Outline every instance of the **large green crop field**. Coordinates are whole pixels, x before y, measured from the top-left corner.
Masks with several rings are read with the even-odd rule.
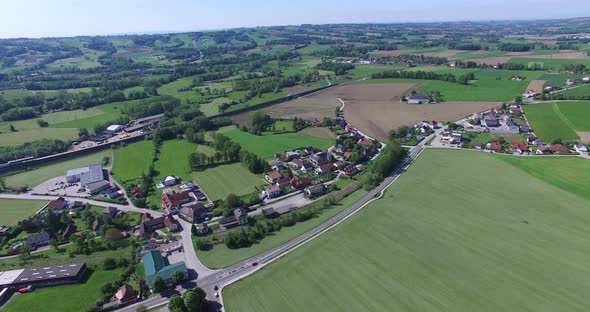
[[[590,307],[587,295],[590,270],[586,265],[590,259],[590,242],[587,238],[587,225],[590,220],[589,201],[535,178],[503,161],[483,153],[456,151],[427,150],[380,199],[334,229],[294,251],[253,275],[224,289],[224,302],[228,311],[471,311],[587,311]]]
[[[219,132],[227,136],[237,143],[241,145],[243,149],[247,150],[267,159],[272,158],[274,154],[301,147],[306,147],[310,146],[322,149],[326,149],[335,143],[334,141],[310,136],[300,133],[272,134],[258,136],[242,131],[234,126],[220,128]]]
[[[113,176],[120,182],[123,182],[137,178],[148,171],[151,160],[153,156],[154,149],[154,145],[152,141],[144,141],[140,142],[134,143],[121,148],[114,150],[114,161],[112,171]]]
[[[22,295],[16,295],[3,307],[3,311],[25,311],[42,303],[43,306],[42,311],[84,311],[91,307],[101,296],[101,287],[108,282],[111,282],[118,279],[123,269],[118,269],[110,271],[94,271],[85,283],[51,287],[37,289],[30,293]]]
[[[46,202],[44,201],[31,200],[5,199],[0,199],[0,225],[8,226],[16,224],[19,221],[28,217],[32,215],[42,207]]]
[[[550,142],[559,138],[563,140],[577,140],[579,138],[575,131],[590,131],[590,125],[588,121],[590,117],[590,102],[562,102],[558,103],[547,103],[523,106],[528,120],[535,134],[544,140]]]
[[[110,157],[110,150],[105,150],[99,152],[75,158],[69,160],[61,161],[35,168],[31,170],[18,173],[6,176],[6,184],[12,188],[17,188],[25,186],[32,187],[37,185],[49,179],[65,174],[67,170],[87,166],[93,164],[100,164],[105,156]]]
[[[247,170],[242,164],[238,163],[221,165],[201,171],[193,172],[192,177],[195,182],[201,187],[210,200],[224,199],[231,193],[238,195],[245,195],[256,191],[256,188],[265,185],[262,175],[256,175]]]
[[[543,69],[548,70],[558,70],[563,69],[563,66],[568,65],[572,65],[581,64],[587,66],[585,67],[590,67],[590,59],[547,59],[525,58],[513,58],[507,63],[516,64],[522,64],[529,67],[533,66],[535,64],[541,65]]]
[[[499,155],[497,157],[523,170],[529,174],[556,186],[564,190],[569,191],[590,200],[590,161],[582,158],[573,156],[569,157],[507,157]]]

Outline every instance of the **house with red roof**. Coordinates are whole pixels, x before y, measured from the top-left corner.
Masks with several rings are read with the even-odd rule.
[[[371,140],[365,139],[361,139],[356,143],[362,146],[373,146],[375,143]]]
[[[193,200],[193,199],[188,192],[184,192],[164,191],[162,197],[162,207],[167,210],[180,209],[182,205],[187,203]]]
[[[486,147],[490,150],[493,151],[497,152],[502,151],[502,144],[498,142],[490,142],[492,143],[488,143]]]
[[[273,171],[267,172],[265,175],[265,180],[272,184],[276,183],[282,176],[280,172],[275,170]]]
[[[281,195],[281,191],[280,187],[276,185],[273,185],[268,187],[263,191],[263,195],[267,197],[269,199],[275,198]]]
[[[291,181],[291,177],[285,176],[287,177],[282,177],[277,180],[275,184],[276,185],[281,187],[282,186],[289,185]]]
[[[512,149],[513,153],[517,153],[522,154],[530,151],[527,144],[520,140],[513,140],[512,142],[511,140]]]
[[[297,190],[302,189],[312,184],[310,179],[306,177],[295,176],[291,179],[290,184],[292,189]]]
[[[315,171],[318,174],[325,174],[335,169],[333,163],[326,163],[316,168]]]

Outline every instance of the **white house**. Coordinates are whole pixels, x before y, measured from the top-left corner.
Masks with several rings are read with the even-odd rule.
[[[574,148],[575,148],[576,152],[581,153],[588,153],[588,149],[585,145],[581,144],[576,144]]]

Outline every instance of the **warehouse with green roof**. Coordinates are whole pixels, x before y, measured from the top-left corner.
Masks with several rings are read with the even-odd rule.
[[[160,252],[156,250],[152,250],[143,256],[142,259],[144,266],[146,278],[148,284],[151,288],[156,277],[161,277],[167,285],[172,285],[172,275],[176,272],[183,272],[185,279],[188,278],[188,271],[184,262],[183,261],[172,264],[167,265],[165,260],[162,256]]]

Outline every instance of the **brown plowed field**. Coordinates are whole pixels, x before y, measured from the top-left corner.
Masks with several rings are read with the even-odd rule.
[[[295,117],[311,121],[317,120],[321,120],[325,117],[334,117],[336,108],[342,106],[342,104],[337,98],[298,98],[293,100],[282,103],[263,109],[264,112],[273,118],[278,119],[292,119]],[[252,112],[247,112],[231,117],[232,120],[242,125],[250,126]]]
[[[576,132],[580,138],[581,142],[588,144],[590,143],[590,132],[584,131],[576,131]]]
[[[460,119],[473,113],[487,110],[499,106],[498,102],[447,102],[435,104],[410,105],[399,101],[400,97],[407,94],[412,90],[416,89],[419,85],[410,83],[401,83],[397,84],[355,84],[339,86],[316,93],[310,98],[340,98],[345,101],[344,116],[349,123],[363,132],[379,140],[384,140],[391,129],[395,129],[403,125],[411,126],[420,121],[425,120],[450,121]]]
[[[504,56],[483,58],[469,59],[463,61],[472,61],[478,64],[496,65],[499,63],[503,64],[509,62],[513,58],[517,57],[521,57],[535,59],[590,59],[590,57],[583,51],[562,50],[558,53],[541,55],[533,55],[533,52],[528,51],[526,52],[509,52]]]
[[[571,52],[564,52],[552,54],[538,55],[533,55],[527,56],[527,58],[544,59],[589,59],[590,57],[590,56],[587,55],[585,51],[573,51]]]
[[[547,80],[532,80],[529,84],[526,90],[532,90],[537,93],[542,93],[544,85],[545,85],[546,81]]]

